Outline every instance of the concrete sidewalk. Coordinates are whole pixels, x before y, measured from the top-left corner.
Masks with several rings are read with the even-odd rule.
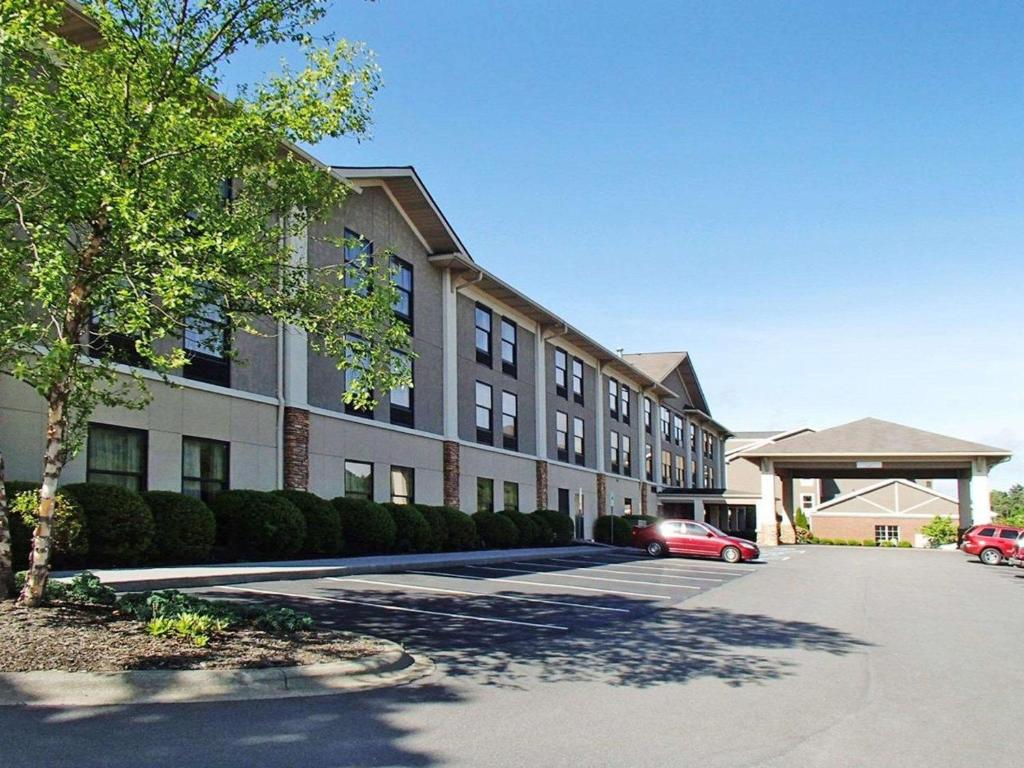
[[[630,551],[624,548],[588,544],[577,546],[375,556],[272,562],[234,563],[123,569],[93,570],[103,583],[119,591],[142,591],[162,589],[200,587],[266,581],[292,580],[351,575],[387,573],[413,569],[451,567],[602,553],[615,549]],[[53,578],[70,578],[79,571],[54,572]]]

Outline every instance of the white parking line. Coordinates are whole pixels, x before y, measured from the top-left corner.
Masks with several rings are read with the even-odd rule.
[[[680,560],[664,558],[657,559],[648,557],[649,562],[656,562],[661,565],[674,568],[689,568],[708,569],[716,571],[742,571],[757,570],[759,566],[740,564],[733,564],[729,565],[712,561],[690,560]],[[634,562],[642,558],[620,555],[627,561]],[[606,560],[587,558],[595,562],[602,562],[606,564],[617,564]],[[582,560],[587,556],[581,556]]]
[[[704,567],[698,565],[692,567],[684,565],[678,568],[665,568],[654,565],[644,565],[627,562],[602,563],[598,562],[590,562],[582,563],[566,559],[549,558],[548,560],[534,562],[545,562],[556,561],[566,563],[574,562],[578,565],[589,567],[599,567],[610,566],[616,568],[638,569],[663,574],[670,572],[681,573],[692,573],[711,574],[724,577],[729,576],[736,577],[741,574],[730,574],[728,569],[719,569]]]
[[[411,570],[406,572],[422,575],[441,576],[459,579],[467,579],[492,582],[499,581],[503,583],[525,585],[537,587],[554,587],[579,591],[661,600],[670,600],[671,596],[642,593],[610,589],[596,588],[562,584],[554,584],[542,582],[521,580],[508,577],[491,578],[434,571],[415,571]]]
[[[564,631],[570,629],[565,626],[468,615],[405,607],[367,601],[363,601],[339,598],[310,596],[298,594],[229,586],[221,586],[214,589],[227,590],[317,601],[323,601],[354,605],[362,605],[387,610],[436,616],[482,622],[503,624]]]
[[[663,587],[673,589],[687,589],[700,590],[699,586],[667,584],[661,583],[589,576],[546,571],[540,572],[532,570],[514,569],[485,566],[468,565],[464,567],[476,569],[494,571],[547,576],[552,575],[568,578],[587,580],[592,580]]]
[[[629,613],[628,609],[589,605],[564,601],[496,594],[474,592],[470,591],[449,589],[419,585],[388,582],[348,577],[326,577],[326,580],[344,583],[351,582],[407,589],[460,595],[544,604],[603,611]]]
[[[675,575],[667,573],[659,569],[646,569],[646,572],[660,573],[665,578],[694,580],[714,582],[723,582],[725,578],[720,578],[680,575]],[[543,561],[534,561],[530,562],[520,561],[514,561],[513,564],[528,565],[542,565],[550,562],[565,563],[569,563],[584,568],[588,568],[599,567],[588,564],[582,564],[568,560],[563,560],[555,558],[551,558]],[[600,573],[609,573],[625,575],[635,575],[632,571],[626,570],[616,570],[620,568],[632,567],[622,564],[614,564],[615,568],[604,567],[600,567]],[[642,565],[637,568],[643,568]]]

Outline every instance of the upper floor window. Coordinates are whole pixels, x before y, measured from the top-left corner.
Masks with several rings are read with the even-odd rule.
[[[514,377],[517,375],[517,327],[515,323],[503,317],[500,324],[501,340],[501,354],[502,368],[503,372]]]
[[[674,485],[682,487],[685,485],[685,461],[684,457],[677,455],[675,458],[675,476]]]
[[[413,323],[413,270],[412,265],[397,257],[392,255],[391,263],[395,288],[397,293],[393,307],[396,316],[407,324],[411,331]]]
[[[554,353],[555,385],[556,391],[556,395],[563,397],[567,397],[567,369],[568,361],[566,351],[555,348]]]
[[[577,358],[573,358],[572,363],[572,388],[574,401],[579,404],[584,404],[584,382],[583,365],[582,361]]]
[[[516,395],[506,391],[502,391],[502,424],[503,448],[510,450],[518,450],[518,404]]]
[[[690,434],[689,438],[690,446],[691,453],[696,453],[697,438],[697,434],[698,426],[695,424],[691,424],[690,429]]]
[[[631,440],[628,435],[621,435],[621,454],[622,474],[627,475],[632,475],[632,461]]]
[[[660,409],[660,418],[661,430],[663,439],[668,440],[670,439],[670,416],[669,412],[665,407],[661,406]]]
[[[618,418],[619,390],[618,382],[614,379],[609,378],[608,383],[608,404],[610,417],[616,419]]]
[[[556,445],[557,459],[561,461],[568,461],[568,417],[566,413],[557,410],[556,415]]]
[[[345,242],[343,251],[344,267],[344,283],[346,288],[356,291],[365,295],[368,291],[368,285],[366,284],[367,266],[373,255],[373,243],[367,240],[352,230],[345,228],[343,233]]]
[[[186,319],[183,337],[183,346],[188,359],[183,371],[185,378],[226,386],[230,386],[229,331],[229,324],[221,303],[211,298],[207,301],[201,304],[197,312]]]
[[[390,423],[414,427],[414,400],[413,389],[411,385],[392,389],[390,393]],[[395,371],[409,370],[411,378],[414,374],[414,364],[406,353],[396,350],[393,353],[394,367]]]
[[[492,314],[490,309],[478,303],[475,308],[475,341],[477,361],[489,366],[492,364]]]
[[[182,493],[200,498],[205,502],[211,501],[215,495],[229,487],[229,444],[221,441],[191,437],[182,437]]]
[[[681,446],[683,445],[683,420],[677,415],[673,415],[673,441],[676,445]]]
[[[620,469],[619,440],[619,434],[612,430],[609,434],[610,458],[610,471],[614,473],[618,473]]]
[[[476,438],[479,443],[493,444],[493,420],[492,415],[493,403],[491,386],[485,383],[476,381]]]
[[[653,404],[650,398],[643,398],[643,415],[644,429],[646,433],[650,434],[652,430]]]
[[[345,497],[365,499],[369,501],[373,501],[373,465],[370,463],[354,461],[344,461],[344,473]]]
[[[654,478],[653,471],[653,448],[650,444],[646,444],[645,448],[644,465],[644,471],[646,480],[652,482]]]
[[[575,463],[581,466],[585,464],[584,422],[582,418],[574,417],[573,422],[573,439],[574,457]]]
[[[671,477],[672,471],[672,454],[668,451],[663,450],[661,460],[661,481],[663,485],[671,485],[672,481]]]
[[[343,373],[344,389],[346,393],[354,389],[364,370],[368,365],[368,359],[361,351],[365,346],[365,342],[361,337],[351,334],[346,337],[348,344],[346,351],[346,363]],[[373,419],[373,410],[369,407],[360,408],[354,404],[345,402],[345,413]]]
[[[88,424],[86,481],[119,486],[140,492],[147,490],[147,468],[148,434],[142,430],[99,424]]]
[[[624,384],[620,386],[620,417],[624,424],[630,424],[630,404],[631,392],[628,386]]]

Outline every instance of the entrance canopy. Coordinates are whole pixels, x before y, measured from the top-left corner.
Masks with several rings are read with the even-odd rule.
[[[759,464],[761,472],[761,495],[757,505],[758,539],[765,544],[778,543],[780,530],[775,512],[775,478],[777,474],[783,481],[782,540],[792,540],[793,504],[791,484],[784,481],[794,478],[853,478],[954,479],[958,481],[960,527],[991,520],[988,474],[990,468],[1009,459],[1010,451],[872,418],[867,418],[816,432],[805,432],[745,451],[742,456]]]

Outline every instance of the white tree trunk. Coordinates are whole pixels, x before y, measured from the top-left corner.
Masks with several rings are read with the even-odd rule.
[[[11,542],[9,510],[5,485],[5,469],[3,453],[0,453],[0,599],[9,599],[15,597],[15,588]]]

